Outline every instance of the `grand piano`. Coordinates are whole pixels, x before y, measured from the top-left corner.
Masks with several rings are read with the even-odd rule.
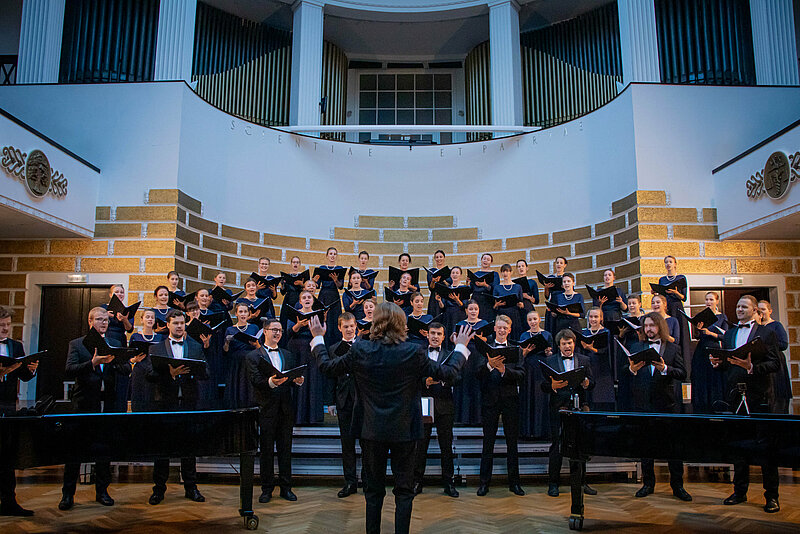
[[[252,505],[253,491],[254,456],[258,446],[258,408],[240,410],[49,415],[0,417],[0,458],[11,458],[16,469],[63,464],[67,462],[125,461],[150,461],[158,457],[178,458],[183,457],[240,455],[240,504],[239,513],[244,519],[244,527],[252,531],[258,527],[258,517],[254,514]]]
[[[611,457],[642,458],[725,464],[743,460],[752,465],[759,465],[770,459],[782,467],[800,467],[800,416],[766,414],[744,415],[693,415],[599,412],[581,412],[561,411],[562,433],[562,451],[570,460],[571,512],[568,525],[571,530],[582,530],[584,518],[584,501],[580,465],[594,455]]]

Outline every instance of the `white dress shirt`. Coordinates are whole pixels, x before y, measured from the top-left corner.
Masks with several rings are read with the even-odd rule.
[[[468,348],[462,343],[458,343],[454,348],[454,352],[456,351],[462,354],[466,360],[469,358],[470,352]],[[311,341],[311,349],[319,345],[324,345],[324,336],[315,336]]]
[[[754,325],[753,321],[738,326],[735,339],[735,347],[733,348],[738,348],[746,344],[751,333]]]
[[[184,345],[185,341],[175,339],[170,336],[169,340],[173,358],[178,359],[184,359]],[[183,342],[180,344],[172,342]]]
[[[561,355],[563,367],[565,372],[573,371],[575,367],[575,358],[573,353],[573,356],[569,357],[565,357]]]
[[[282,372],[282,359],[279,352],[277,347],[270,347],[265,345],[264,347],[267,353],[269,360],[273,366],[277,371]],[[268,383],[270,387],[274,389],[277,385],[273,380],[274,376],[268,379]]]

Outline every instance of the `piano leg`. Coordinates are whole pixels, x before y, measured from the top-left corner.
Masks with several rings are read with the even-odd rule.
[[[571,504],[571,512],[569,520],[569,526],[570,530],[582,530],[584,517],[584,505],[583,501],[584,497],[583,491],[583,487],[585,467],[585,461],[574,461],[570,460],[569,464],[570,468]]]
[[[244,519],[244,527],[249,530],[254,530],[258,527],[259,519],[254,513],[253,508],[253,490],[254,468],[254,454],[251,452],[245,452],[240,454],[240,508],[239,513]]]

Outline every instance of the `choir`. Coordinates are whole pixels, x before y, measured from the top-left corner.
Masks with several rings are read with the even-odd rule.
[[[413,494],[422,493],[428,445],[435,425],[441,452],[443,493],[458,498],[453,468],[453,426],[482,425],[483,439],[478,496],[489,493],[495,443],[501,416],[506,445],[509,490],[524,496],[519,475],[518,438],[551,438],[548,495],[558,496],[561,467],[559,409],[674,413],[683,410],[681,384],[691,371],[691,408],[696,414],[747,409],[753,412],[787,413],[791,390],[783,351],[789,347],[785,328],[771,317],[771,304],[744,294],[737,304],[735,325],[721,311],[719,293],[705,294],[704,322],[683,312],[689,288],[672,255],[664,259],[666,273],[653,288],[651,313],[642,313],[640,295],[628,295],[616,286],[614,270],[605,270],[601,287],[586,286],[593,301],[585,303],[564,257],[555,259],[552,274],[529,278],[525,259],[492,270],[493,255],[483,254],[477,272],[446,266],[445,252],[436,250],[433,269],[427,269],[428,296],[419,291],[419,269],[411,269],[411,255],[402,253],[384,288],[384,299],[400,306],[406,315],[408,339],[437,364],[445,363],[454,350],[457,329],[468,326],[475,335],[464,349],[471,355],[456,376],[426,377],[418,385],[422,397],[431,399],[433,423],[427,423],[414,453]],[[269,275],[270,259],[262,257],[239,295],[225,288],[226,274],[218,272],[211,287],[186,296],[174,271],[154,292],[156,305],[141,312],[141,325],[135,325],[136,306],[120,307],[126,291],[119,283],[110,288],[109,303],[89,311],[90,336],[71,341],[65,374],[76,382],[72,399],[77,412],[124,412],[128,400],[133,411],[260,407],[262,504],[270,501],[274,487],[273,458],[277,450],[280,497],[293,501],[291,462],[293,425],[323,422],[324,411],[339,418],[344,484],[337,497],[344,498],[357,492],[355,435],[352,430],[355,393],[352,377],[338,368],[320,366],[312,353],[310,320],[317,316],[326,327],[324,342],[333,358],[345,355],[361,339],[370,338],[377,271],[368,268],[369,253],[362,251],[349,271],[337,264],[338,252],[331,246],[326,253],[327,263],[309,272],[297,256],[291,258],[289,272]],[[9,358],[24,356],[21,343],[9,339],[10,312],[0,308],[0,415],[13,413],[18,381],[28,381],[36,374],[37,362],[21,366]],[[0,515],[30,515],[14,500],[14,470],[0,464]],[[194,458],[183,458],[180,466],[187,499],[204,501],[198,489]],[[112,477],[107,463],[95,465],[96,500],[107,507],[115,503],[107,491]],[[149,501],[153,506],[164,500],[169,459],[155,459],[153,493]],[[767,512],[779,510],[776,468],[767,464],[763,468]],[[66,465],[60,510],[73,507],[79,466]],[[749,467],[737,465],[733,493],[724,504],[735,504],[746,500]],[[767,349],[744,359],[720,357],[720,349],[737,349],[759,337]],[[669,462],[672,493],[684,502],[693,499],[683,486],[683,464]],[[642,459],[643,485],[635,497],[644,497],[654,492],[653,460]],[[101,352],[86,339],[101,336],[112,351]],[[543,317],[533,306],[539,303],[539,283],[543,286],[546,313]],[[276,318],[273,302],[279,291],[284,298]],[[185,364],[185,359],[203,362],[199,368]],[[585,493],[596,492],[584,483]]]

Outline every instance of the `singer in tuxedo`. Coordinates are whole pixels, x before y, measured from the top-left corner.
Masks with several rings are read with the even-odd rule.
[[[207,380],[209,376],[207,363],[200,374],[194,376],[188,365],[167,365],[163,367],[153,365],[152,357],[157,356],[176,359],[205,360],[203,346],[185,334],[185,316],[182,311],[173,309],[167,313],[166,319],[169,336],[165,339],[149,348],[149,357],[145,360],[147,379],[155,384],[153,406],[156,411],[197,411],[200,400],[200,380]],[[153,475],[154,487],[148,503],[156,506],[164,500],[169,474],[169,458],[159,458],[154,461]],[[205,498],[199,491],[197,487],[196,458],[181,458],[181,475],[183,480],[185,497],[195,502],[204,502]]]
[[[277,378],[278,373],[294,368],[299,364],[296,356],[288,350],[279,348],[279,343],[283,333],[283,329],[279,319],[271,318],[264,322],[264,344],[247,354],[245,358],[248,379],[253,387],[259,410],[260,444],[260,472],[262,492],[259,498],[259,503],[268,503],[271,499],[274,488],[274,454],[277,449],[278,460],[280,496],[289,501],[296,501],[297,497],[292,491],[291,456],[293,427],[295,419],[295,407],[294,390],[305,382],[302,375],[289,382],[288,377]]]
[[[338,419],[342,452],[342,460],[345,485],[337,494],[337,498],[344,498],[357,492],[356,438],[352,435],[351,424],[355,399],[355,389],[352,376],[348,373],[341,375],[326,375],[329,390],[328,397],[328,409],[331,414],[335,413]],[[354,314],[345,311],[338,319],[338,327],[343,339],[333,345],[331,350],[334,355],[346,353],[356,340],[357,322]]]
[[[6,367],[0,366],[0,416],[13,415],[16,411],[16,406],[19,382],[26,382],[34,378],[39,362],[35,362],[24,366],[19,363]],[[14,467],[9,458],[0,457],[0,516],[33,516],[33,511],[25,509],[17,503],[15,492],[16,484]],[[24,348],[20,342],[10,338],[12,317],[10,310],[0,306],[0,356],[13,357],[20,357],[25,356]]]
[[[416,442],[423,438],[420,382],[427,377],[447,381],[454,381],[468,356],[466,345],[472,336],[469,328],[461,328],[455,340],[455,354],[443,365],[429,359],[421,347],[406,341],[406,316],[400,307],[393,303],[384,302],[376,306],[370,331],[370,340],[357,340],[346,354],[335,358],[329,355],[323,339],[325,328],[316,316],[311,320],[312,342],[312,353],[317,360],[323,373],[339,375],[350,372],[357,392],[351,428],[354,436],[360,440],[362,450],[364,489],[366,504],[366,533],[374,534],[380,533],[381,511],[385,493],[385,477],[388,454],[392,455],[391,467],[395,478],[395,533],[409,533],[413,499],[413,467]]]
[[[85,335],[70,342],[66,361],[65,378],[75,380],[75,386],[72,395],[75,411],[79,413],[109,413],[123,411],[122,407],[116,405],[117,378],[121,376],[128,377],[131,372],[131,363],[138,363],[144,356],[140,355],[130,361],[117,359],[112,355],[98,357],[97,350],[92,355],[83,344]],[[69,463],[65,465],[62,498],[57,507],[63,511],[72,509],[80,468],[80,463]],[[111,481],[110,462],[95,462],[95,479],[96,501],[105,506],[111,506],[115,503],[108,493],[107,489]],[[90,310],[88,317],[89,326],[105,337],[109,323],[109,313],[99,306]]]
[[[520,426],[519,387],[523,384],[525,377],[521,348],[520,353],[515,364],[505,365],[503,356],[491,357],[483,356],[481,364],[478,368],[478,375],[481,393],[481,411],[483,438],[480,468],[480,483],[476,495],[483,496],[487,495],[492,474],[494,446],[496,440],[500,417],[502,415],[504,435],[507,447],[507,466],[509,490],[520,497],[525,494],[520,484],[518,453],[518,439]],[[498,315],[495,319],[493,347],[509,347],[508,337],[512,327],[512,320],[507,315]]]
[[[424,377],[422,384],[423,397],[433,397],[433,423],[424,423],[424,438],[418,442],[416,454],[416,463],[414,473],[414,491],[415,495],[422,492],[428,449],[431,439],[433,425],[437,430],[437,437],[441,453],[441,478],[445,494],[451,497],[458,498],[459,494],[455,487],[454,481],[453,438],[454,409],[453,386],[456,381],[438,381],[430,377]],[[430,360],[441,364],[447,361],[453,352],[444,349],[443,345],[446,335],[444,324],[433,322],[428,325],[428,346],[425,350]]]
[[[627,372],[631,374],[632,405],[633,411],[655,413],[680,413],[680,400],[676,398],[676,386],[687,377],[680,346],[669,341],[669,330],[664,317],[654,311],[643,317],[640,331],[641,341],[633,346],[632,352],[637,352],[652,348],[659,352],[661,360],[649,364],[643,361],[636,363],[629,359]],[[671,459],[668,463],[670,474],[670,484],[674,496],[683,501],[691,501],[692,497],[683,487],[683,461]],[[635,497],[645,497],[654,492],[655,482],[654,459],[641,459],[643,486],[636,492]]]
[[[730,328],[723,337],[722,346],[727,349],[738,348],[760,337],[767,348],[767,354],[761,361],[754,363],[750,354],[745,359],[731,358],[723,362],[717,358],[711,358],[712,367],[723,374],[725,381],[728,401],[733,411],[739,404],[743,393],[751,413],[769,413],[769,407],[772,400],[770,382],[772,373],[778,372],[780,366],[779,361],[778,344],[773,332],[755,322],[754,315],[758,305],[757,299],[750,295],[743,295],[736,304],[738,324]],[[761,465],[765,500],[764,510],[769,513],[779,512],[780,508],[778,497],[779,478],[778,467],[771,463]],[[735,505],[746,501],[749,484],[749,464],[739,462],[734,464],[734,493],[723,502],[727,505]]]
[[[556,334],[555,342],[558,352],[547,357],[544,361],[547,366],[556,371],[561,372],[572,371],[583,366],[586,371],[585,378],[581,384],[576,387],[571,387],[566,380],[545,379],[541,385],[542,391],[549,395],[549,419],[551,442],[549,453],[549,482],[548,495],[554,497],[559,496],[560,473],[563,462],[563,456],[561,450],[561,425],[559,410],[563,409],[589,411],[589,405],[587,392],[593,389],[595,385],[591,370],[591,361],[589,356],[575,352],[576,336],[572,330],[564,329]],[[592,489],[584,481],[583,492],[590,495],[596,494],[596,490]],[[577,407],[572,400],[577,394]],[[585,462],[582,467],[585,479]]]

